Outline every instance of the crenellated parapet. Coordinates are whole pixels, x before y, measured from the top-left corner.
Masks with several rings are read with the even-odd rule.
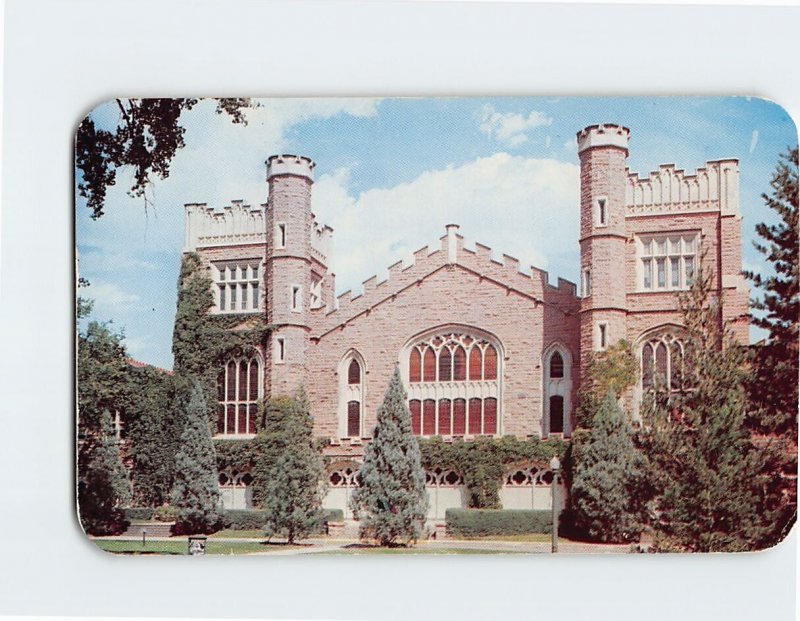
[[[320,224],[314,219],[311,231],[310,247],[312,256],[324,265],[328,265],[327,261],[330,255],[331,244],[333,229],[329,226]]]
[[[401,293],[409,287],[418,286],[431,275],[445,269],[462,269],[481,281],[492,282],[506,289],[508,294],[516,293],[530,299],[534,306],[540,304],[558,304],[567,313],[577,312],[579,303],[575,284],[560,278],[556,286],[550,285],[547,272],[534,267],[527,273],[521,270],[520,262],[512,256],[503,254],[501,260],[494,259],[491,247],[476,242],[474,250],[464,247],[464,237],[457,234],[457,225],[448,225],[446,235],[440,238],[439,247],[425,246],[414,252],[412,262],[399,261],[389,267],[386,279],[380,280],[376,274],[362,282],[363,292],[357,293],[347,291],[337,296],[335,307],[327,309],[317,325],[320,335],[343,325],[359,314],[370,312],[373,308]]]
[[[191,252],[203,247],[240,245],[266,243],[266,230],[265,205],[253,206],[245,204],[240,200],[234,200],[231,204],[218,211],[204,203],[185,204],[185,231],[184,252]]]
[[[629,173],[626,188],[626,217],[694,212],[717,211],[725,215],[739,215],[738,196],[739,175],[738,160],[734,159],[708,161],[705,166],[697,169],[694,174],[688,174],[671,164],[661,165],[658,171],[653,172],[646,178],[642,178],[636,173]]]

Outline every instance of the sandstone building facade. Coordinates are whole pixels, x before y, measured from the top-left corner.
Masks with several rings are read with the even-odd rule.
[[[347,497],[392,371],[398,364],[407,389],[414,433],[442,437],[570,435],[581,374],[589,355],[625,338],[633,344],[642,368],[641,380],[629,398],[634,410],[657,374],[670,384],[682,361],[681,319],[676,292],[687,289],[700,269],[712,274],[713,286],[726,301],[723,320],[731,321],[739,338],[746,342],[748,291],[741,272],[741,217],[738,207],[738,162],[734,159],[710,161],[691,175],[667,163],[644,179],[626,169],[630,131],[618,125],[594,125],[577,132],[580,170],[580,239],[569,242],[580,245],[580,287],[561,279],[552,287],[546,273],[534,267],[523,273],[517,260],[477,243],[468,247],[455,224],[446,225],[438,247],[418,249],[411,264],[395,263],[382,283],[374,276],[363,282],[363,293],[335,295],[335,276],[330,267],[331,228],[318,223],[310,210],[314,163],[304,156],[276,155],[267,160],[268,203],[253,207],[239,201],[219,212],[203,204],[186,204],[185,251],[199,254],[213,283],[214,313],[240,314],[244,325],[255,313],[264,316],[271,330],[267,339],[220,369],[217,438],[250,438],[255,431],[256,403],[265,396],[290,393],[302,384],[308,392],[317,435],[329,439],[330,477],[326,506],[347,509]],[[505,507],[545,508],[549,500],[547,471],[533,468],[510,472],[501,496]],[[440,517],[448,506],[461,505],[459,474],[452,472],[427,473],[432,517]],[[226,507],[247,507],[249,472],[221,472],[219,479]]]

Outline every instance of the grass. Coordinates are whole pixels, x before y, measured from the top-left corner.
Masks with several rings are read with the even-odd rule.
[[[260,529],[247,529],[243,530],[223,529],[209,536],[210,539],[265,539],[264,532]]]
[[[451,547],[432,547],[421,543],[413,547],[381,547],[376,545],[362,544],[351,544],[334,550],[318,553],[326,555],[359,555],[363,554],[370,555],[415,555],[419,554],[428,555],[462,555],[510,553],[506,550],[465,548]]]
[[[504,535],[490,535],[478,537],[463,537],[453,536],[450,540],[481,541],[497,541],[508,542],[531,543],[550,543],[552,540],[550,534],[534,533],[526,534]],[[569,540],[559,537],[558,542],[566,542]]]
[[[149,541],[143,546],[140,540],[94,540],[95,544],[104,551],[120,554],[143,555],[155,554],[170,555],[186,555],[188,545],[185,539],[165,541]],[[298,548],[303,546],[261,542],[231,541],[221,541],[209,539],[207,543],[206,553],[210,555],[237,555],[279,551]]]

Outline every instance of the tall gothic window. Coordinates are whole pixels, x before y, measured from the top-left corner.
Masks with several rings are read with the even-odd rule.
[[[221,435],[251,435],[256,433],[257,411],[257,403],[261,393],[262,375],[260,361],[257,355],[231,358],[218,375],[217,381],[218,399],[217,433]]]
[[[559,344],[551,346],[545,353],[544,358],[543,415],[542,419],[543,435],[558,433],[569,436],[571,432],[571,394],[572,390],[571,371],[571,357],[567,349]]]
[[[409,404],[413,434],[425,436],[497,435],[500,428],[500,369],[499,344],[489,337],[460,331],[443,330],[416,341],[408,348],[408,364],[407,369]]]
[[[351,349],[342,360],[339,366],[339,437],[360,438],[364,435],[363,428],[364,371],[365,372],[363,359],[357,351]]]
[[[671,393],[676,393],[685,389],[685,377],[686,367],[684,343],[680,338],[671,332],[665,332],[649,338],[643,343],[641,353],[641,372],[643,392],[656,391]]]

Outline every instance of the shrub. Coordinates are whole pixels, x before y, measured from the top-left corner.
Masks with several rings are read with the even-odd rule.
[[[152,519],[163,522],[175,522],[179,514],[179,509],[176,507],[168,505],[164,505],[158,507],[152,511]]]
[[[129,507],[122,509],[122,511],[124,518],[127,522],[142,521],[148,521],[153,519],[154,509],[149,507]]]
[[[232,530],[257,530],[261,529],[265,526],[267,519],[267,512],[263,510],[223,510],[223,527]],[[339,509],[328,509],[323,511],[324,515],[323,521],[323,525],[329,522],[340,522],[344,520],[343,510]],[[324,528],[320,528],[315,532],[323,532]]]
[[[503,510],[481,509],[447,509],[446,514],[446,526],[448,533],[458,536],[475,537],[497,535],[510,535],[535,533],[548,534],[552,532],[552,523],[551,510]]]
[[[266,512],[262,510],[223,510],[223,527],[227,529],[236,530],[258,530],[262,529],[266,522],[267,518]]]

